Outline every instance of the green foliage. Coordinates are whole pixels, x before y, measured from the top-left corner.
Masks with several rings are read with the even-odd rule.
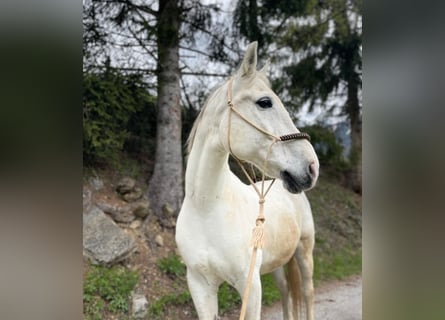
[[[129,309],[129,300],[131,292],[138,281],[138,273],[134,271],[130,271],[122,267],[116,267],[110,268],[99,266],[91,266],[91,269],[84,280],[83,290],[84,296],[84,313],[87,318],[92,319],[101,319],[102,315],[105,310],[117,314],[126,314]]]
[[[354,250],[347,248],[345,248],[340,251],[330,254],[314,255],[314,281],[318,282],[320,281],[332,279],[342,279],[348,276],[362,272],[362,254],[361,250]]]
[[[179,256],[175,255],[166,258],[160,259],[157,263],[157,265],[162,272],[174,278],[184,276],[186,272],[186,268],[185,266],[180,260]]]
[[[232,309],[241,304],[241,298],[238,292],[232,287],[225,282],[224,282],[220,287],[218,291],[218,307],[221,314],[227,311]]]
[[[105,309],[105,304],[104,300],[100,297],[96,296],[88,295],[84,293],[84,315],[87,320],[101,320],[103,317],[103,313]]]
[[[318,125],[308,126],[300,129],[310,134],[311,138],[311,142],[315,150],[320,163],[321,170],[331,173],[338,172],[336,173],[341,173],[348,169],[348,164],[342,155],[343,151],[343,147],[337,140],[333,131],[327,128],[317,124]]]
[[[266,51],[271,59],[281,63],[283,74],[272,80],[275,88],[279,93],[284,93],[281,97],[287,106],[297,109],[308,101],[311,109],[316,105],[324,106],[323,102],[327,101],[332,94],[340,94],[346,97],[346,88],[356,91],[360,90],[362,81],[361,27],[362,1],[338,0],[328,0],[324,1],[312,0],[238,0],[234,15],[234,23],[237,34],[249,41],[258,40],[260,52]],[[289,50],[298,57],[297,63],[288,63],[289,51],[275,50],[276,47]],[[356,111],[347,104],[341,106],[348,115]],[[354,106],[356,110],[362,106]]]
[[[314,278],[316,282],[333,279],[339,279],[361,272],[362,221],[361,212],[361,197],[350,190],[328,180],[322,176],[317,183],[316,187],[308,192],[307,195],[311,205],[316,229],[316,240],[313,257],[314,257]]]
[[[179,294],[170,294],[162,296],[161,298],[151,304],[148,312],[151,317],[149,318],[165,319],[164,314],[169,306],[175,306],[173,305],[179,306],[193,303],[190,293],[187,290]]]
[[[270,305],[277,301],[281,299],[280,293],[271,274],[261,275],[262,291],[262,303],[266,305]]]
[[[169,306],[179,306],[183,305],[192,304],[192,299],[190,293],[187,291],[181,291],[178,293],[174,293],[161,296],[157,301],[151,303],[149,310],[150,319],[165,319],[165,314]],[[185,286],[186,267],[181,261],[179,255],[171,255],[170,257],[164,258],[157,261],[157,265],[160,270],[165,274],[174,279],[177,284],[181,287]]]
[[[142,81],[141,76],[135,75],[122,75],[109,67],[102,73],[85,73],[83,77],[83,85],[84,89],[83,98],[83,157],[86,164],[101,163],[113,164],[117,161],[119,153],[123,148],[125,143],[131,136],[132,128],[139,128],[143,125],[134,118],[153,108],[153,98],[150,97]]]

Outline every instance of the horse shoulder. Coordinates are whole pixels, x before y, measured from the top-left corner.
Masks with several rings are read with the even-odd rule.
[[[304,238],[310,237],[314,237],[314,223],[310,203],[305,193],[301,192],[300,194],[296,195],[292,195],[293,201],[295,206],[295,210],[299,217],[299,222],[301,230],[301,237]]]

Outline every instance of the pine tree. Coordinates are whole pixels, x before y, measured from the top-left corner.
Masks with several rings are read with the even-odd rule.
[[[361,130],[362,45],[361,38],[361,24],[362,4],[361,0],[258,0],[256,6],[258,10],[258,16],[255,20],[247,10],[243,10],[251,0],[239,0],[235,18],[240,34],[254,41],[256,36],[263,39],[263,51],[269,50],[268,55],[283,64],[281,79],[274,82],[279,88],[288,94],[288,102],[296,108],[300,107],[304,102],[309,102],[310,110],[315,106],[319,106],[329,111],[325,102],[334,95],[345,97],[345,102],[341,107],[343,113],[348,117],[351,130],[351,148],[349,157],[350,167],[348,175],[351,189],[361,193],[361,151],[362,147]]]
[[[180,48],[184,50],[192,50],[195,34],[204,32],[218,42],[223,36],[217,36],[208,31],[210,24],[212,10],[218,10],[217,6],[201,4],[198,0],[155,0],[142,3],[131,0],[98,0],[84,5],[84,70],[102,69],[104,58],[110,61],[113,68],[124,73],[134,73],[144,75],[147,82],[147,89],[155,88],[157,95],[157,114],[156,147],[154,171],[150,178],[147,193],[153,210],[163,224],[170,222],[164,217],[162,208],[168,205],[176,215],[181,205],[184,193],[183,188],[182,124],[181,89],[180,85],[182,69],[180,69]]]

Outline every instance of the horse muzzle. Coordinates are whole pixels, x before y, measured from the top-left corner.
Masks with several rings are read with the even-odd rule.
[[[298,175],[294,174],[287,170],[280,171],[280,176],[283,181],[283,186],[284,184],[285,189],[294,194],[299,193],[303,191],[311,189],[315,184],[318,178],[319,172],[319,167],[318,163],[311,162],[303,173]]]

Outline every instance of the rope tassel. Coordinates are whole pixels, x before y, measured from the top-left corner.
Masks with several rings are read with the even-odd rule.
[[[251,245],[255,248],[258,248],[262,249],[263,248],[265,243],[264,228],[264,223],[265,219],[264,214],[264,205],[265,199],[261,198],[259,202],[260,207],[259,208],[259,214],[256,220],[256,225],[253,230],[251,241]]]
[[[251,245],[255,248],[263,249],[265,243],[264,234],[264,230],[263,223],[261,222],[257,222],[257,226],[253,229],[252,239],[251,240]]]

